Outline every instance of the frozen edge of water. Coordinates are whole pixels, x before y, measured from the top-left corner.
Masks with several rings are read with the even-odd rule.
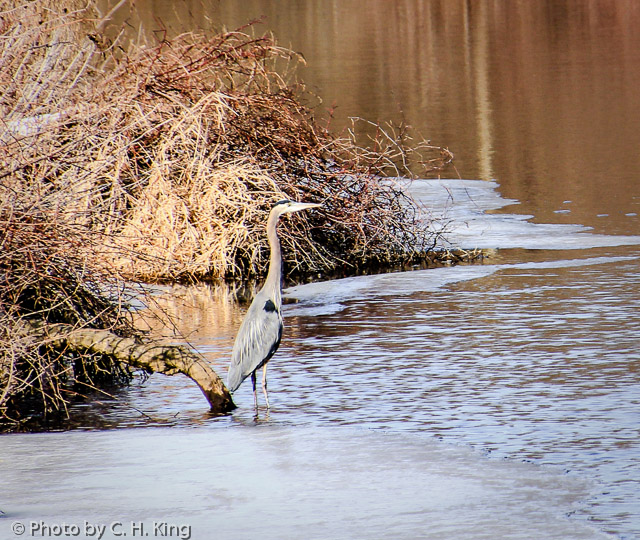
[[[515,248],[545,250],[578,249],[640,245],[640,236],[619,236],[591,234],[588,227],[576,224],[539,224],[528,222],[533,216],[510,214],[487,214],[488,211],[519,203],[515,200],[502,198],[496,189],[500,186],[495,182],[477,180],[429,179],[416,180],[394,179],[417,203],[422,210],[424,217],[444,225],[446,239],[440,247],[456,246],[472,249],[506,249]],[[284,291],[284,297],[304,304],[286,306],[286,313],[297,315],[313,315],[334,314],[344,309],[343,302],[360,298],[402,295],[437,290],[449,284],[484,277],[504,269],[535,269],[573,267],[629,260],[637,257],[595,257],[591,258],[545,262],[496,265],[477,265],[440,268],[416,271],[353,277],[290,287]]]
[[[282,293],[285,298],[295,300],[300,303],[285,305],[286,315],[315,315],[336,313],[345,308],[343,302],[366,298],[370,298],[407,295],[422,292],[435,291],[454,283],[486,277],[502,270],[511,270],[515,269],[530,270],[577,267],[629,261],[639,259],[635,256],[612,256],[537,262],[529,262],[494,265],[466,265],[411,271],[351,277],[328,281],[303,284],[288,288]]]
[[[592,234],[591,228],[578,224],[550,224],[529,222],[535,216],[516,214],[486,214],[491,210],[495,210],[520,203],[516,200],[502,198],[497,190],[499,185],[495,182],[477,180],[425,179],[411,181],[394,179],[414,200],[422,210],[424,218],[434,222],[436,229],[441,226],[443,237],[438,246],[444,248],[458,247],[465,249],[502,249],[515,248],[557,250],[640,245],[640,236]]]
[[[0,463],[4,518],[0,520],[0,531],[12,522],[42,520],[51,523],[82,523],[85,519],[96,523],[135,522],[159,520],[190,525],[196,538],[213,529],[221,537],[299,538],[303,537],[360,538],[480,538],[523,539],[538,537],[583,540],[612,538],[585,522],[566,517],[580,508],[593,489],[592,482],[528,463],[488,459],[465,447],[453,446],[416,436],[350,428],[295,428],[275,426],[212,429],[165,429],[8,435],[3,438],[3,459]]]

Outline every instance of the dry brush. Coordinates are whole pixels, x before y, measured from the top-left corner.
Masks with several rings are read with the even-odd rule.
[[[69,380],[94,387],[105,373],[110,380],[130,376],[110,355],[82,353],[38,337],[24,338],[24,321],[68,324],[71,329],[108,329],[118,337],[134,335],[121,294],[123,280],[245,279],[263,274],[269,257],[263,225],[271,203],[284,198],[324,203],[324,213],[294,218],[280,230],[288,275],[328,275],[340,270],[353,271],[371,264],[388,265],[426,257],[435,237],[418,217],[416,205],[384,176],[405,174],[418,162],[433,170],[451,160],[448,150],[409,140],[406,131],[377,128],[367,146],[358,145],[353,130],[336,137],[317,119],[312,97],[294,77],[298,56],[276,44],[271,36],[254,36],[251,28],[205,36],[189,34],[142,44],[106,36],[106,21],[90,3],[36,0],[19,4],[0,0],[0,336],[1,342],[0,405],[6,411],[13,395],[34,398],[43,410],[63,410],[68,400],[63,394]]]

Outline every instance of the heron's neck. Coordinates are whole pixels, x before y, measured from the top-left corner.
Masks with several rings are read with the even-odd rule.
[[[267,291],[274,300],[277,307],[281,306],[281,286],[282,262],[280,244],[276,229],[279,217],[277,214],[272,213],[269,217],[267,225],[267,233],[270,249],[270,262],[267,277],[263,289]]]

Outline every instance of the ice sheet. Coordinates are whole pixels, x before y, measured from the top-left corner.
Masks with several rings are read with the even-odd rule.
[[[440,247],[459,247],[467,249],[502,249],[513,248],[536,249],[586,249],[600,247],[611,247],[640,244],[640,236],[634,235],[621,236],[594,234],[590,232],[591,228],[576,224],[542,224],[529,221],[533,216],[516,214],[491,214],[486,212],[519,203],[515,200],[502,198],[497,190],[498,184],[494,182],[471,180],[440,180],[416,180],[410,183],[402,182],[403,187],[423,208],[425,218],[434,220],[443,228],[443,238]]]
[[[424,437],[342,428],[312,429],[263,426],[253,428],[175,429],[133,430],[4,436],[0,480],[4,516],[0,521],[2,538],[12,538],[9,528],[16,522],[29,527],[67,523],[82,529],[88,525],[107,525],[103,539],[120,538],[122,534],[158,537],[157,525],[173,526],[173,538],[295,539],[306,538],[364,539],[463,538],[467,540],[490,538],[510,539],[553,538],[588,540],[607,536],[565,516],[589,491],[589,485],[578,478],[518,462],[485,459],[470,450],[443,444]]]

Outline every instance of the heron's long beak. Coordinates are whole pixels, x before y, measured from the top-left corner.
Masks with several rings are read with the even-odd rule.
[[[316,203],[308,203],[296,202],[287,208],[286,212],[294,212],[302,210],[321,207],[323,205]]]

